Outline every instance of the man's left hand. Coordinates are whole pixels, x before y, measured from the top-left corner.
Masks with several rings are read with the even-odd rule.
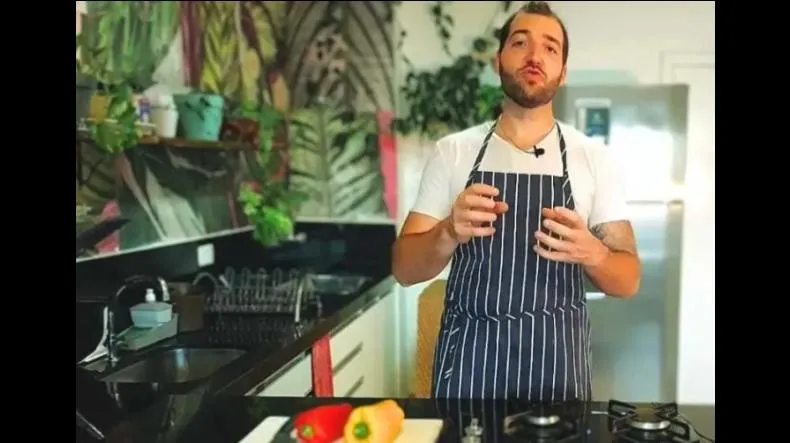
[[[565,207],[542,208],[543,221],[541,225],[555,235],[554,237],[540,230],[536,231],[535,236],[538,241],[533,247],[534,251],[542,257],[549,260],[579,264],[589,267],[594,267],[601,263],[609,253],[609,249],[589,231],[584,221],[579,214]]]

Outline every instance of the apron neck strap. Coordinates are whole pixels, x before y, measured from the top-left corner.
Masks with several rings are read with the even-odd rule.
[[[478,171],[486,152],[488,146],[498,124],[499,120],[496,120],[488,131],[483,141],[472,168],[467,178],[466,187],[469,187],[472,183],[474,173]],[[568,175],[566,155],[566,143],[559,124],[555,122],[555,126],[557,130],[562,163],[562,171],[563,177],[567,179]]]

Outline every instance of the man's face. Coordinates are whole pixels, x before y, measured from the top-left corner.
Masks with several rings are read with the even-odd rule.
[[[519,106],[530,109],[544,105],[551,101],[559,87],[564,84],[566,71],[562,58],[564,41],[561,26],[554,18],[520,12],[511,23],[508,37],[502,51],[497,56],[496,62],[504,93]]]

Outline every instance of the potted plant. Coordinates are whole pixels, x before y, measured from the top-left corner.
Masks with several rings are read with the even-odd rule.
[[[305,197],[299,193],[289,189],[284,170],[284,157],[274,146],[275,137],[285,130],[283,115],[275,109],[251,103],[242,103],[238,117],[258,121],[258,147],[256,158],[258,167],[253,168],[252,180],[241,185],[239,200],[253,228],[253,237],[264,246],[273,246],[293,236],[295,214]]]
[[[462,130],[494,118],[503,96],[500,88],[482,83],[480,79],[489,61],[485,54],[489,42],[479,37],[475,42],[474,52],[456,58],[452,64],[440,68],[436,71],[412,71],[407,74],[405,82],[401,89],[407,105],[405,117],[394,120],[394,129],[402,134],[418,133],[436,139],[450,132]]]
[[[89,119],[87,125],[94,143],[109,154],[117,154],[137,145],[140,139],[137,127],[138,113],[134,103],[134,94],[132,88],[125,84],[110,84],[103,87],[104,94],[107,98],[106,113],[103,118]]]
[[[161,95],[151,102],[151,120],[156,130],[158,136],[168,138],[174,138],[177,133],[178,120],[179,114],[177,110],[172,95]]]
[[[210,141],[217,141],[220,137],[220,131],[223,120],[225,101],[223,96],[216,94],[212,94],[197,92],[191,92],[186,94],[181,94],[174,96],[183,136],[190,139]]]
[[[393,120],[393,129],[403,135],[416,134],[434,139],[438,138],[450,132],[459,131],[495,118],[498,114],[503,95],[500,87],[483,84],[480,80],[485,69],[492,61],[495,54],[499,30],[495,25],[496,18],[509,10],[513,2],[507,1],[499,2],[500,8],[488,24],[484,33],[474,39],[468,53],[457,57],[450,52],[449,46],[455,21],[445,7],[451,2],[430,2],[429,12],[444,52],[453,59],[452,64],[442,67],[435,71],[425,70],[416,70],[409,60],[404,56],[404,62],[409,70],[404,84],[400,89],[406,104],[404,117]],[[401,38],[405,37],[407,33],[401,32]]]
[[[93,108],[90,113],[93,118],[87,119],[86,125],[95,144],[109,154],[117,154],[130,147],[137,145],[139,141],[139,135],[137,130],[138,114],[134,101],[134,91],[131,84],[125,80],[124,76],[111,72],[99,61],[92,63],[85,63],[78,59],[76,65],[77,73],[94,78],[97,82],[97,93],[100,98],[91,104]],[[82,34],[76,36],[77,52],[82,52],[84,57],[91,50]]]

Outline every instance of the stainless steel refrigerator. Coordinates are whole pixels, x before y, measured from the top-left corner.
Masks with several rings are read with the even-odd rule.
[[[641,289],[633,300],[622,300],[604,296],[588,281],[587,288],[592,327],[593,399],[598,400],[619,399],[627,401],[673,401],[676,397],[678,341],[678,326],[682,222],[684,210],[682,192],[685,177],[688,87],[683,85],[634,86],[569,86],[561,89],[555,98],[555,117],[603,141],[613,152],[623,172],[631,215],[642,265]]]

